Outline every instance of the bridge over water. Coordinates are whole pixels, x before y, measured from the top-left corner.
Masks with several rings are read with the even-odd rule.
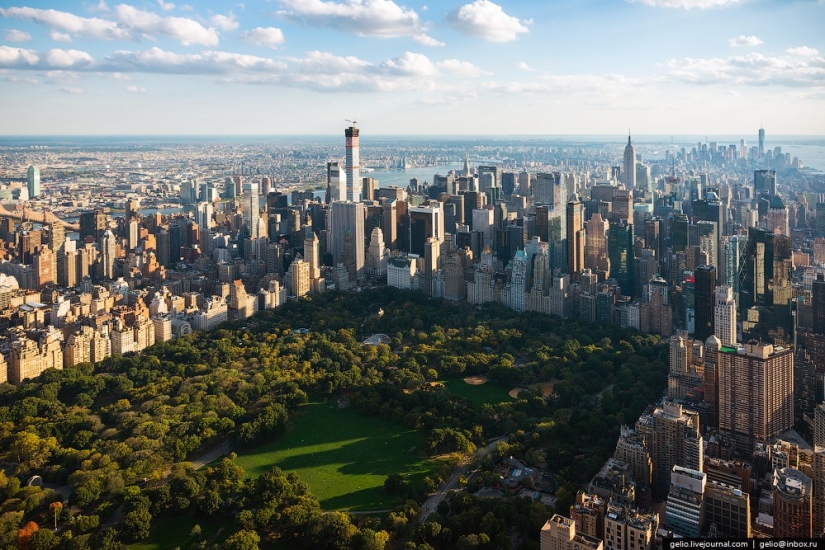
[[[0,203],[0,217],[7,217],[18,220],[25,221],[29,221],[42,224],[61,223],[67,230],[74,231],[79,231],[79,223],[68,222],[61,219],[50,211],[43,211],[33,210],[24,205],[18,206],[15,210],[10,211]]]

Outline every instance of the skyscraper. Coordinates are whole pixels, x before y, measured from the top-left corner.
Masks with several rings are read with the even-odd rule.
[[[765,154],[764,143],[765,137],[765,133],[764,128],[760,128],[758,134],[758,149],[759,159],[764,158]]]
[[[103,276],[105,279],[114,280],[114,268],[116,249],[116,238],[112,232],[107,229],[104,233],[101,239],[101,260],[103,268]]]
[[[332,161],[327,163],[327,177],[328,181],[327,196],[327,204],[335,201],[339,201],[343,202],[347,200],[347,179],[346,172],[341,169],[338,161]]]
[[[739,449],[750,450],[756,442],[766,442],[794,427],[793,349],[752,341],[738,349],[721,347],[718,354],[719,422],[720,431],[733,437]]]
[[[704,265],[696,268],[694,272],[695,284],[695,327],[694,331],[695,339],[699,340],[703,342],[714,333],[714,325],[715,309],[714,305],[716,285],[716,267],[709,265]]]
[[[244,197],[243,214],[244,223],[248,228],[250,239],[257,239],[259,236],[259,225],[258,221],[260,216],[260,207],[258,189],[258,182],[246,181],[243,184],[243,193]]]
[[[756,195],[775,195],[777,183],[775,170],[769,170],[763,169],[754,171],[754,190]]]
[[[568,266],[567,270],[577,281],[577,275],[584,269],[585,257],[585,238],[583,218],[583,204],[579,199],[577,194],[573,193],[567,205],[567,214],[566,218],[567,224]]]
[[[38,167],[31,165],[27,171],[27,183],[29,199],[37,198],[40,194],[40,172]]]
[[[360,279],[364,278],[365,252],[365,237],[364,233],[365,209],[363,203],[347,202],[333,202],[330,211],[330,222],[328,226],[328,250],[332,257],[333,265],[352,263],[355,278]]]
[[[636,188],[636,158],[635,149],[631,143],[631,138],[629,133],[628,136],[628,141],[624,150],[623,167],[624,172],[623,177],[626,190],[632,190]]]
[[[734,346],[737,340],[736,335],[736,308],[732,288],[728,286],[723,285],[716,287],[715,293],[714,332],[723,346],[730,347]]]
[[[345,165],[347,192],[347,200],[357,202],[361,202],[361,193],[360,162],[359,129],[354,125],[356,124],[353,120],[353,125],[345,130],[345,136],[346,154]]]
[[[610,222],[608,234],[608,254],[610,262],[610,276],[617,280],[623,295],[633,297],[635,293],[635,279],[634,275],[635,267],[634,244],[633,224],[623,220]]]

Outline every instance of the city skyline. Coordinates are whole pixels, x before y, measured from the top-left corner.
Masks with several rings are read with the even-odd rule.
[[[423,1],[402,4],[387,0],[285,0],[228,5],[208,2],[193,6],[162,1],[141,3],[15,2],[0,9],[0,88],[5,135],[83,134],[258,135],[338,135],[351,117],[372,135],[495,135],[622,134],[629,125],[634,135],[722,134],[755,135],[761,124],[772,135],[816,135],[825,125],[825,44],[812,22],[821,20],[825,7],[821,1],[653,0],[563,1],[541,6],[526,2],[457,1],[429,6]]]

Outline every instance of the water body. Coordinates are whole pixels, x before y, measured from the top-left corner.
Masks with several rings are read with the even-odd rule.
[[[460,171],[463,170],[463,163],[457,163],[455,164],[441,165],[421,167],[413,167],[406,170],[376,170],[372,172],[361,172],[361,177],[372,177],[378,181],[378,187],[386,187],[394,185],[405,189],[409,185],[411,178],[417,178],[422,186],[425,181],[432,184],[435,174],[447,175],[452,170]]]

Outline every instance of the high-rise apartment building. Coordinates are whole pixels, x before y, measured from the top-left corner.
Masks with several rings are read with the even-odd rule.
[[[566,219],[567,223],[568,267],[566,271],[572,275],[574,280],[578,279],[578,275],[585,267],[585,239],[583,203],[579,199],[576,193],[571,195],[571,199],[567,204],[567,214]]]
[[[540,550],[603,550],[604,547],[601,539],[577,532],[576,521],[557,514],[548,520],[542,528],[540,534]]]
[[[775,470],[773,475],[774,527],[773,535],[777,538],[811,538],[813,534],[813,480],[798,469],[787,467]]]
[[[767,442],[794,427],[793,349],[752,341],[738,347],[721,347],[718,352],[719,430],[732,436],[741,450],[751,450],[755,442]]]
[[[106,279],[113,280],[116,278],[114,268],[117,242],[115,236],[110,230],[106,230],[101,239],[101,261],[103,268],[103,277]]]
[[[359,136],[359,129],[355,126],[353,121],[353,125],[345,129],[345,142],[346,150],[345,165],[347,192],[346,200],[357,202],[361,201],[360,155]]]
[[[743,538],[752,536],[750,516],[750,503],[749,494],[735,487],[709,480],[705,488],[704,503],[704,523],[708,528],[712,527],[715,531],[715,536],[729,538]]]

